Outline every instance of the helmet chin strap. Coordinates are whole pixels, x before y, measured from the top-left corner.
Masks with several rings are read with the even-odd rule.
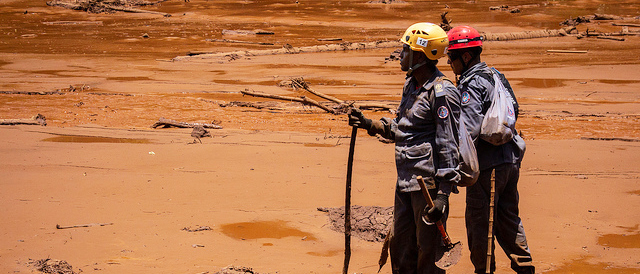
[[[411,76],[414,71],[420,67],[426,64],[428,62],[424,61],[423,62],[416,64],[409,68],[406,74],[408,78],[410,76]],[[412,49],[409,53],[409,64],[412,64],[413,62],[413,51]]]

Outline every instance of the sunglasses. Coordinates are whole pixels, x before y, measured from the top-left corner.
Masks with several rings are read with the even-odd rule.
[[[452,52],[451,51],[447,52],[447,54],[448,58],[452,61],[454,61],[461,57],[461,54],[460,54],[456,52]]]

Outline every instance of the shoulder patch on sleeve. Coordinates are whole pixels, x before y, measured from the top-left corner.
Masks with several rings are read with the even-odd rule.
[[[439,118],[444,119],[446,119],[448,116],[449,112],[446,106],[440,106],[438,109],[437,113]]]

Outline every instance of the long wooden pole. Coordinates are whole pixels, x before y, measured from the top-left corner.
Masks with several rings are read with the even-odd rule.
[[[345,255],[344,259],[343,274],[347,274],[348,270],[351,253],[350,243],[351,241],[351,222],[350,218],[351,196],[351,183],[353,164],[354,152],[356,140],[357,132],[357,127],[353,126],[352,129],[347,168],[346,188],[345,203],[345,249],[344,253]]]
[[[485,270],[487,274],[493,273],[491,271],[491,265],[493,254],[493,231],[494,215],[495,193],[495,169],[491,173],[490,192],[489,218],[488,237],[487,235],[488,241],[487,258]]]

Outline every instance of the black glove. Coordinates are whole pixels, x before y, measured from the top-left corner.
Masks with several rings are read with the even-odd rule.
[[[347,114],[349,119],[349,125],[355,127],[362,128],[366,130],[372,129],[371,128],[372,120],[370,119],[365,118],[363,114],[359,109],[355,108],[351,108],[348,112]]]
[[[443,194],[438,194],[435,200],[434,201],[434,206],[431,208],[425,208],[426,214],[424,211],[423,213],[423,217],[429,222],[434,223],[441,220],[447,207],[448,207],[449,202],[449,198],[447,195]]]

